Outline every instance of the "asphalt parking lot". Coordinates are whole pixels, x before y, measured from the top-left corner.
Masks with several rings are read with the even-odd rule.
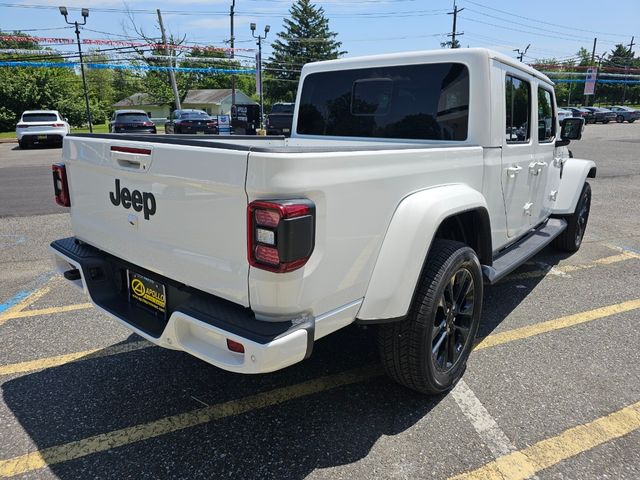
[[[595,159],[599,177],[591,180],[594,201],[582,250],[570,257],[547,249],[497,285],[487,287],[479,342],[470,359],[464,378],[448,396],[426,398],[396,385],[382,374],[376,355],[371,329],[351,327],[318,341],[311,359],[282,371],[260,377],[226,373],[183,353],[156,348],[89,307],[86,297],[53,274],[47,247],[52,240],[71,235],[69,215],[52,203],[50,164],[59,160],[61,149],[20,150],[13,144],[0,144],[0,386],[0,478],[235,478],[337,479],[404,478],[537,478],[541,479],[640,478],[640,170],[640,124],[587,125],[582,141],[570,145],[576,157]]]

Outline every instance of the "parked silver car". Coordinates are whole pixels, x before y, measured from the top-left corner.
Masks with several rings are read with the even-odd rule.
[[[616,120],[619,124],[625,121],[632,123],[637,119],[640,119],[640,111],[634,109],[629,107],[623,106],[611,106],[607,108],[612,111],[616,114]]]

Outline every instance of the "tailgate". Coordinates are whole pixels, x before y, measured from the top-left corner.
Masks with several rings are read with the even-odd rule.
[[[245,180],[248,150],[238,147],[218,148],[84,137],[66,137],[63,154],[69,180],[72,226],[76,237],[119,258],[187,285],[238,303],[248,307],[246,236],[246,206]]]

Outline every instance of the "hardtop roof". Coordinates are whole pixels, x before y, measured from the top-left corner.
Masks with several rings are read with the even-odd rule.
[[[387,64],[397,63],[398,65],[418,63],[425,63],[443,61],[463,61],[467,59],[482,57],[488,60],[493,59],[523,71],[551,85],[554,83],[544,74],[525,64],[496,51],[484,48],[461,48],[457,49],[448,49],[417,51],[356,57],[310,63],[303,66],[303,74],[337,69],[365,68],[369,66],[375,66],[378,61]]]

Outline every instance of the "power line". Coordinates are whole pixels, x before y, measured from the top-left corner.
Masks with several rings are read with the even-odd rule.
[[[554,23],[541,20],[530,17],[519,15],[514,13],[492,7],[487,6],[481,3],[471,0],[462,0],[466,3],[472,4],[477,6],[483,8],[501,13],[506,15],[515,17],[539,23],[571,30],[584,32],[592,34],[594,33],[604,35],[619,37],[622,34],[618,33],[610,33],[591,30],[583,29],[578,28],[567,25]]]

